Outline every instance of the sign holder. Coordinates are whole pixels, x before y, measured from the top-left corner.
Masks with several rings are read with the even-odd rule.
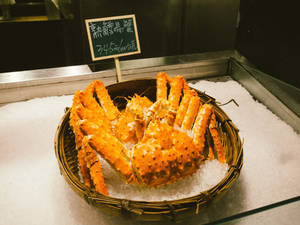
[[[122,76],[120,66],[119,58],[117,57],[114,58],[116,68],[117,76],[117,82],[122,82]]]
[[[114,58],[115,65],[116,71],[116,78],[117,82],[122,82],[122,75],[120,65],[119,57],[124,56],[132,55],[141,53],[137,29],[135,16],[133,13],[132,15],[128,15],[112,17],[89,19],[85,20],[90,50],[92,61],[103,60],[111,58]]]

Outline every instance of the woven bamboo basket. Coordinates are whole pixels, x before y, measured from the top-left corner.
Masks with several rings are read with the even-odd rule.
[[[201,92],[197,91],[201,99],[202,103],[209,102],[214,105],[214,110],[218,123],[218,129],[221,135],[222,142],[229,167],[227,174],[219,183],[210,189],[200,193],[195,196],[187,198],[170,201],[153,202],[145,201],[135,201],[128,199],[121,199],[105,196],[86,186],[80,181],[78,165],[77,153],[75,148],[74,135],[69,125],[69,121],[70,109],[66,109],[66,112],[59,124],[56,132],[55,141],[55,151],[61,173],[74,191],[84,199],[91,205],[111,214],[128,216],[137,220],[148,221],[154,221],[167,220],[180,221],[189,216],[198,214],[200,209],[217,200],[226,190],[228,190],[238,177],[243,163],[243,152],[242,143],[238,134],[238,130],[223,110],[216,104],[215,99]],[[109,93],[115,104],[121,109],[125,107],[126,101],[123,97],[133,96],[135,93],[146,96],[153,101],[155,101],[156,91],[156,79],[142,79],[123,82],[111,85],[107,87]]]

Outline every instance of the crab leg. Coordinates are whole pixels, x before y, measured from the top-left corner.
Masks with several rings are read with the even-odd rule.
[[[79,89],[74,95],[73,101],[73,105],[70,112],[70,125],[74,132],[75,137],[75,141],[77,152],[79,167],[83,180],[86,186],[91,187],[89,171],[86,161],[85,162],[83,151],[81,147],[83,136],[83,135],[78,125],[78,122],[80,119],[77,113],[77,109],[81,104],[79,96],[81,92]]]
[[[191,97],[194,96],[195,91],[191,90],[188,91],[187,90],[183,97],[180,103],[180,105],[177,112],[176,117],[174,124],[175,125],[179,127],[181,127],[183,121],[186,113],[187,112]]]
[[[186,130],[190,130],[192,127],[198,112],[200,105],[200,98],[196,95],[191,97],[188,108],[181,127]]]
[[[80,129],[78,121],[86,119],[91,121],[106,129],[108,133],[109,132],[111,131],[111,127],[110,123],[106,118],[106,117],[102,108],[92,103],[93,100],[86,96],[86,92],[77,91],[74,96],[74,103],[71,110],[70,119],[70,124],[73,129],[74,132],[76,137],[76,145],[78,150],[81,146],[81,143],[84,135],[82,133]],[[95,110],[91,110],[83,106],[83,102],[87,103],[87,102],[91,103],[87,106],[89,106]]]
[[[100,127],[111,133],[112,131],[110,122],[107,119],[104,113],[103,115],[102,112],[97,110],[93,111],[86,108],[81,105],[78,105],[76,108],[76,112],[81,121],[86,119],[96,124]]]
[[[99,106],[99,105],[94,97],[95,87],[95,85],[97,81],[93,81],[84,91],[80,93],[80,97],[79,97],[81,102],[84,106],[85,107],[91,110],[96,110],[98,111],[100,107]]]
[[[84,154],[82,148],[82,141],[84,136],[80,130],[79,126],[78,125],[78,121],[76,124],[74,121],[72,122],[71,121],[76,119],[73,118],[76,117],[78,118],[77,122],[79,119],[79,117],[76,112],[72,112],[73,108],[72,108],[71,112],[70,121],[71,127],[73,127],[73,129],[75,137],[75,142],[77,151],[77,155],[78,159],[79,167],[84,183],[86,186],[91,187],[90,179],[89,170],[87,166],[87,163],[84,158]]]
[[[171,79],[166,73],[160,72],[162,73],[157,74],[157,88],[156,99],[158,100],[163,99],[167,100],[167,82],[171,80]]]
[[[181,95],[181,94],[183,87],[184,80],[183,76],[177,75],[179,76],[176,76],[172,79],[170,81],[170,91],[169,95],[168,100],[169,101],[171,110],[177,111]]]
[[[209,127],[210,132],[212,137],[217,151],[218,159],[221,163],[225,163],[226,161],[224,152],[220,137],[218,132],[216,122],[216,118],[214,113],[212,113],[210,122]]]
[[[165,118],[168,124],[173,125],[175,120],[176,114],[178,107],[181,95],[181,93],[183,88],[187,89],[188,87],[183,77],[179,75],[174,77],[173,79],[169,77],[166,73],[159,73],[157,76],[157,96],[156,94],[158,104],[160,104],[166,101],[167,100],[168,105],[169,105],[166,113]],[[167,83],[169,83],[170,87],[170,92],[168,98],[167,95]]]
[[[101,105],[104,110],[106,114],[106,115],[110,121],[117,119],[120,114],[119,110],[118,109],[113,103],[109,95],[107,90],[104,85],[103,82],[97,81],[95,84],[95,89],[99,102],[100,100]]]
[[[204,104],[200,109],[197,116],[194,126],[192,130],[194,144],[196,145],[200,152],[201,153],[203,152],[205,141],[205,134],[209,121],[212,111],[212,105],[208,104]]]
[[[208,154],[207,158],[210,160],[213,160],[215,158],[214,153],[214,145],[211,135],[206,135],[208,147]]]
[[[84,156],[84,158],[87,163],[87,167],[89,168],[90,172],[91,178],[95,187],[96,191],[105,195],[108,195],[108,191],[105,184],[104,179],[102,172],[102,168],[100,162],[100,161],[97,155],[91,147],[89,146],[88,142],[88,138],[89,137],[85,136],[82,143],[82,149]]]
[[[101,106],[98,103],[94,97],[95,87],[97,83],[97,81],[93,81],[84,91],[79,93],[79,97],[81,104],[77,104],[76,110],[78,115],[79,115],[81,120],[83,119],[87,119],[95,122],[100,125],[101,123],[105,127],[106,127],[108,131],[111,130],[111,124],[107,117],[105,112]]]
[[[77,122],[79,119],[79,117],[77,113],[76,112],[76,108],[81,104],[79,96],[81,91],[79,90],[75,92],[73,99],[73,103],[72,107],[70,111],[70,125],[73,130],[75,134],[75,136],[81,133],[78,126],[77,127]],[[77,149],[81,147],[81,146],[76,144],[76,147]],[[80,143],[81,145],[81,142]]]
[[[86,94],[86,92],[81,92],[79,96],[82,104],[81,105],[85,108],[95,113],[97,116],[98,117],[107,119],[106,115],[104,111],[97,102],[95,98],[89,94]]]
[[[95,123],[104,129],[108,132],[112,132],[112,126],[111,121],[114,125],[114,132],[117,137],[123,142],[136,141],[135,133],[133,128],[129,127],[127,124],[134,121],[134,119],[130,113],[125,114],[120,114],[119,110],[114,105],[107,91],[102,82],[98,81],[94,81],[93,84],[88,87],[85,92],[81,97],[83,102],[87,102],[91,109],[94,110],[89,110],[83,107],[78,108],[78,113],[82,119],[87,119],[90,121]],[[101,107],[93,96],[94,91],[96,92],[99,101],[101,105]]]
[[[100,126],[105,127],[107,132],[111,131],[111,126],[108,120],[107,120],[104,112],[93,97],[94,87],[94,82],[84,91],[77,91],[74,96],[72,109],[71,110],[70,120],[70,124],[73,129],[75,136],[76,147],[78,151],[78,161],[81,174],[85,184],[90,187],[91,186],[90,179],[91,177],[92,179],[97,191],[104,194],[108,194],[106,190],[97,187],[100,179],[96,177],[102,176],[102,172],[100,162],[94,163],[92,167],[90,166],[91,162],[89,158],[86,157],[85,148],[81,145],[84,138],[84,134],[80,131],[80,120],[85,119],[92,121]],[[86,107],[83,106],[86,105]]]
[[[78,155],[77,153],[78,158],[79,168],[85,185],[89,187],[91,187],[90,174],[89,167],[88,169],[87,163],[84,157],[84,152],[82,148],[81,147],[78,151]]]
[[[127,150],[123,145],[116,137],[102,129],[97,125],[88,121],[84,120],[85,121],[81,121],[80,127],[83,132],[88,136],[88,143],[92,149],[93,149],[97,152],[107,161],[118,171],[123,175],[128,183],[134,183],[135,179],[131,166],[129,159],[129,154]]]

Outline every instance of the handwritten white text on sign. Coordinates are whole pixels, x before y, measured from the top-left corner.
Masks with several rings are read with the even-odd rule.
[[[100,25],[99,25],[95,23],[91,23],[90,26],[91,31],[94,38],[97,38],[105,36],[110,36],[115,34],[116,33],[120,33],[120,34],[125,32],[129,33],[133,33],[134,32],[131,19],[127,19],[129,20],[115,21],[105,21]]]

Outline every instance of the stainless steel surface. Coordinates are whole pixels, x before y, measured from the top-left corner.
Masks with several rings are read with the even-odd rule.
[[[120,60],[121,68],[123,70],[130,70],[143,69],[157,67],[164,67],[173,65],[178,68],[178,64],[200,63],[213,65],[215,60],[227,60],[232,57],[238,54],[237,52],[233,51],[220,51],[218,52],[212,52],[196,54],[188,55],[184,55],[152,58],[132,60]],[[77,66],[72,66],[42,69],[23,71],[0,73],[0,88],[5,87],[4,85],[12,85],[14,83],[33,82],[38,80],[41,81],[46,80],[48,83],[52,81],[47,79],[65,78],[86,75],[93,73],[88,65],[79,65]],[[101,66],[102,64],[102,71],[98,72],[106,72],[103,70],[114,70],[114,63],[97,63]],[[111,74],[115,76],[115,73]],[[26,85],[30,85],[29,83]]]
[[[33,70],[23,71],[10,72],[4,73],[0,73],[0,82],[1,88],[11,88],[19,86],[23,84],[25,85],[23,86],[28,86],[31,84],[36,84],[33,82],[40,82],[39,84],[43,82],[43,81],[48,83],[53,80],[57,78],[64,78],[64,79],[71,76],[90,74],[92,72],[91,71],[87,65],[82,65],[78,66],[74,66],[54,68],[44,69]],[[50,81],[48,80],[51,79]]]
[[[116,73],[113,64],[104,64],[103,67],[107,69],[96,72],[92,72],[88,65],[75,66],[49,69],[4,73],[0,74],[0,104],[5,104],[12,102],[27,100],[36,97],[40,97],[62,95],[71,94],[78,89],[82,89],[90,82],[95,79],[101,79],[106,85],[111,84],[116,82]],[[125,80],[150,77],[151,78],[155,77],[156,73],[160,71],[166,71],[172,75],[182,73],[189,79],[195,79],[199,77],[210,76],[223,75],[227,73],[229,57],[236,53],[232,51],[219,52],[173,57],[164,57],[124,61],[120,61],[123,78]]]
[[[300,157],[300,152],[293,152],[283,147],[280,152],[266,151],[258,146],[252,151],[244,150],[244,166],[238,180],[226,194],[216,202],[201,211],[199,215],[188,219],[184,224],[201,224],[220,220],[226,218],[233,220],[232,216],[244,213],[282,201],[300,196],[300,184],[299,179],[300,169],[299,165]],[[236,53],[228,54],[206,54],[195,57],[176,57],[172,59],[163,58],[125,62],[120,66],[123,67],[124,80],[138,78],[153,77],[159,71],[166,71],[172,75],[181,73],[191,80],[206,78],[222,81],[234,79],[241,83],[253,96],[267,106],[278,116],[282,118],[295,129],[299,131],[299,117],[283,103],[267,90],[271,83],[265,86],[259,82],[237,63],[229,59]],[[85,87],[92,79],[102,79],[107,84],[115,82],[115,69],[110,69],[92,74],[87,66],[69,68],[59,68],[52,70],[29,71],[12,74],[0,74],[0,102],[4,103],[44,96],[71,94],[77,89]],[[82,199],[74,197],[75,193],[64,186],[64,193],[70,196],[72,208],[70,211],[77,211],[76,217],[85,213],[106,224],[141,224],[128,219],[111,217],[101,213],[97,213],[96,210],[85,206]],[[264,214],[273,217],[270,221],[276,222],[275,214],[284,208],[274,208]],[[295,203],[295,207],[288,204],[284,210],[292,215],[295,210],[299,209],[299,204]],[[259,131],[254,131],[251,137],[244,137],[246,147],[248,139],[263,138]],[[231,223],[247,224],[246,216],[245,218]],[[248,220],[249,224],[261,216],[257,215]],[[281,101],[289,101],[288,95]],[[82,222],[82,218],[74,218]],[[157,224],[167,224],[165,221]],[[153,224],[143,222],[142,224]]]

